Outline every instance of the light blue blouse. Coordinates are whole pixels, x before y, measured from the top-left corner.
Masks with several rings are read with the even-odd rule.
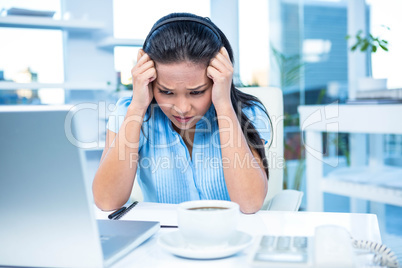
[[[213,199],[224,200],[230,200],[225,182],[222,164],[222,156],[220,146],[219,128],[215,116],[215,109],[213,103],[206,114],[197,122],[193,145],[192,155],[190,159],[189,152],[182,138],[173,128],[171,122],[159,107],[155,106],[149,120],[143,122],[143,130],[140,135],[139,158],[136,177],[144,197],[144,201],[164,203],[178,203],[191,200]],[[269,119],[258,104],[242,110],[251,121],[262,139],[269,142],[271,133]],[[118,133],[132,98],[128,97],[118,100],[115,111],[110,115],[107,127],[110,131]],[[149,108],[144,118],[149,118]],[[238,159],[238,164],[242,164],[244,159]]]

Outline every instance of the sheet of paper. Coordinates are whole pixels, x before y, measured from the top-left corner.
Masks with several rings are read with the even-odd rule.
[[[123,216],[120,220],[126,220],[149,221],[159,221],[161,226],[177,226],[177,204],[167,204],[147,202],[139,202],[138,204]],[[95,207],[95,214],[97,219],[108,219],[108,215],[114,211],[106,212],[102,211]],[[131,204],[125,205],[127,206]]]
[[[146,202],[139,202],[134,208],[120,219],[127,220],[131,220],[154,221],[159,221],[160,225],[169,226],[177,226],[177,204],[166,204]]]

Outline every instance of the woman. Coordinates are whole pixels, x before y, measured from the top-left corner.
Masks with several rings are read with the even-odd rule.
[[[133,86],[133,98],[123,98],[118,101],[116,110],[109,119],[106,145],[93,184],[94,199],[97,206],[103,210],[114,210],[126,203],[130,196],[135,176],[144,195],[144,201],[168,203],[178,203],[189,200],[210,199],[230,200],[238,203],[242,212],[253,213],[260,210],[267,192],[268,169],[263,146],[269,138],[269,119],[265,109],[259,100],[236,89],[233,84],[233,53],[227,38],[209,19],[186,13],[174,13],[159,19],[151,30],[137,56],[137,63],[132,70]]]

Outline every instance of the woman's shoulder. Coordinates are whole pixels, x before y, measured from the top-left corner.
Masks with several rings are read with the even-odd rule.
[[[114,112],[117,114],[126,114],[128,107],[131,103],[132,99],[131,97],[123,97],[119,99],[118,99],[117,103],[116,101]]]
[[[107,126],[108,129],[116,133],[117,133],[121,126],[127,113],[129,105],[131,104],[132,98],[130,97],[123,97],[119,99],[118,99],[108,118],[109,118]],[[142,124],[144,130],[147,126],[149,121],[150,120],[144,120]],[[149,109],[148,109],[145,115],[145,119],[149,118]]]
[[[123,97],[119,99],[118,99],[116,103],[114,105],[112,104],[108,106],[110,112],[109,115],[109,121],[111,117],[112,118],[117,118],[126,115],[128,108],[131,102],[131,97]]]
[[[129,97],[123,97],[119,99],[118,100],[115,105],[115,107],[112,113],[112,115],[116,115],[118,116],[125,115],[127,112],[128,108],[132,101],[132,97],[131,96]],[[150,109],[148,109],[145,115],[146,117],[150,115]]]
[[[252,104],[244,108],[243,107],[243,112],[252,123],[254,127],[258,132],[260,136],[260,138],[264,140],[266,145],[272,138],[272,123],[270,118],[265,108],[261,103],[257,102],[253,102]]]
[[[243,108],[242,109],[243,113],[245,113],[247,117],[258,116],[267,116],[267,112],[265,107],[264,107],[262,103],[256,101],[252,101],[249,105]]]

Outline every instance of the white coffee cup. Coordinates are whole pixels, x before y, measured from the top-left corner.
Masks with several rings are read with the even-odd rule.
[[[236,230],[240,212],[238,204],[230,201],[214,200],[200,200],[198,201],[191,201],[180,203],[178,209],[178,223],[179,231],[190,247],[200,248],[207,247],[222,247],[228,244],[229,240]]]

